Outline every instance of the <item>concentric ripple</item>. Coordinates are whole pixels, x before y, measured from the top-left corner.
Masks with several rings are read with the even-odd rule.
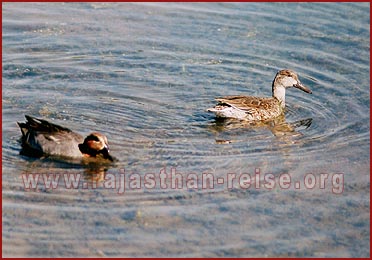
[[[370,116],[370,31],[369,4],[362,3],[38,3],[3,3],[3,100],[2,184],[3,194],[3,256],[8,257],[69,257],[73,256],[114,257],[172,257],[368,257],[369,228]],[[46,119],[83,134],[98,130],[108,136],[111,153],[120,160],[115,165],[94,167],[72,162],[28,158],[20,155],[19,131],[16,121],[23,121],[25,113]],[[205,110],[215,104],[214,98],[227,95],[271,96],[271,83],[277,71],[286,68],[296,71],[301,81],[313,91],[312,96],[295,88],[286,90],[286,114],[272,122],[254,124],[231,120],[219,120]],[[260,189],[259,183],[268,172],[276,177],[288,172],[293,180],[303,181],[308,174],[327,174],[330,185],[332,174],[342,173],[344,177],[343,195],[337,194],[328,186],[324,189]],[[180,188],[162,187],[158,178],[153,188],[144,188],[146,176],[158,176],[163,172],[177,174],[184,185]],[[218,178],[227,181],[227,175],[247,173],[255,176],[250,189],[239,188],[237,180],[231,188],[225,183],[218,185]],[[214,175],[214,188],[208,189],[200,186],[203,173]],[[37,188],[27,190],[28,177],[38,175]],[[78,188],[68,186],[70,176],[81,177]],[[184,182],[194,176],[198,177],[196,188],[186,186]],[[45,178],[55,178],[56,188],[47,187]],[[123,191],[121,184],[129,185],[131,177],[141,179]],[[102,181],[112,177],[117,184]]]

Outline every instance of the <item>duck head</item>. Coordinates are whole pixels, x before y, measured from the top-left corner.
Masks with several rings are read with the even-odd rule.
[[[284,70],[280,70],[276,75],[273,81],[272,85],[272,89],[273,97],[277,99],[281,102],[282,107],[284,108],[285,104],[285,89],[288,88],[292,87],[297,88],[307,93],[312,94],[312,91],[308,88],[302,84],[298,78],[298,76],[295,72],[291,70],[286,69]]]
[[[113,157],[109,154],[109,150],[107,138],[102,134],[95,132],[87,136],[82,144],[79,144],[79,148],[81,152],[85,155],[89,157],[96,157],[100,155],[105,159],[107,159],[111,161],[113,161]]]

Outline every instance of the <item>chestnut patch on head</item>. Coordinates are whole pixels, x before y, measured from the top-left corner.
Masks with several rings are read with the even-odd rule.
[[[103,139],[94,134],[90,134],[92,135],[87,136],[84,141],[84,144],[91,149],[94,150],[98,151],[104,149],[106,145]]]
[[[105,137],[100,137],[93,133],[94,134],[91,134],[85,138],[84,143],[80,144],[79,143],[79,148],[82,153],[90,156],[91,157],[95,157],[100,154],[103,158],[108,159],[112,161],[113,160],[111,156],[109,155],[109,151],[106,142],[107,142]]]

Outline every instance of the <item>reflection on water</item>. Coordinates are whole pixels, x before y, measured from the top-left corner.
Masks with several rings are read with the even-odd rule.
[[[140,257],[365,257],[369,257],[370,111],[370,16],[368,3],[3,3],[2,135],[3,257],[69,257],[73,256]],[[95,165],[50,158],[35,159],[20,155],[20,132],[16,122],[23,120],[23,114],[35,115],[83,134],[98,131],[104,133],[110,141],[110,152],[119,160],[112,165]],[[235,95],[270,96],[272,75],[279,70],[286,68],[298,71],[303,83],[313,90],[312,96],[294,91],[287,93],[285,116],[268,123],[251,124],[232,120],[219,121],[204,110],[213,105],[213,98],[220,95]],[[164,168],[169,175],[174,168],[183,177],[208,173],[215,178],[215,189],[162,189],[158,182],[153,189],[133,189],[120,193],[103,185],[108,177],[134,173],[143,178],[152,173],[159,174]],[[242,189],[236,181],[232,189],[216,182],[218,178],[225,180],[229,174],[239,174],[260,172],[260,180],[271,173],[275,178],[289,173],[291,181],[298,182],[301,187],[265,189],[261,186]],[[43,175],[48,180],[58,176],[58,188],[48,188],[42,176],[37,180],[35,189],[25,190],[24,174]],[[82,177],[77,188],[67,187],[63,175]],[[342,194],[334,194],[332,178],[342,175]],[[315,189],[305,189],[303,183],[307,176],[315,176]],[[324,188],[320,184],[320,175],[325,183]]]
[[[286,122],[284,114],[274,119],[266,122],[262,121],[255,122],[253,121],[239,120],[231,118],[217,118],[209,127],[211,131],[215,132],[219,132],[228,131],[228,130],[241,128],[252,129],[266,128],[270,130],[274,136],[278,137],[289,136],[293,137],[303,135],[296,130],[301,129],[306,129],[310,127],[313,119],[311,118],[304,119],[293,122]]]

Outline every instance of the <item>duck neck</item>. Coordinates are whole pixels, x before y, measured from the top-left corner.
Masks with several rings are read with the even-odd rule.
[[[273,97],[277,99],[280,103],[282,108],[286,107],[285,106],[285,87],[281,86],[277,86],[273,87]]]

